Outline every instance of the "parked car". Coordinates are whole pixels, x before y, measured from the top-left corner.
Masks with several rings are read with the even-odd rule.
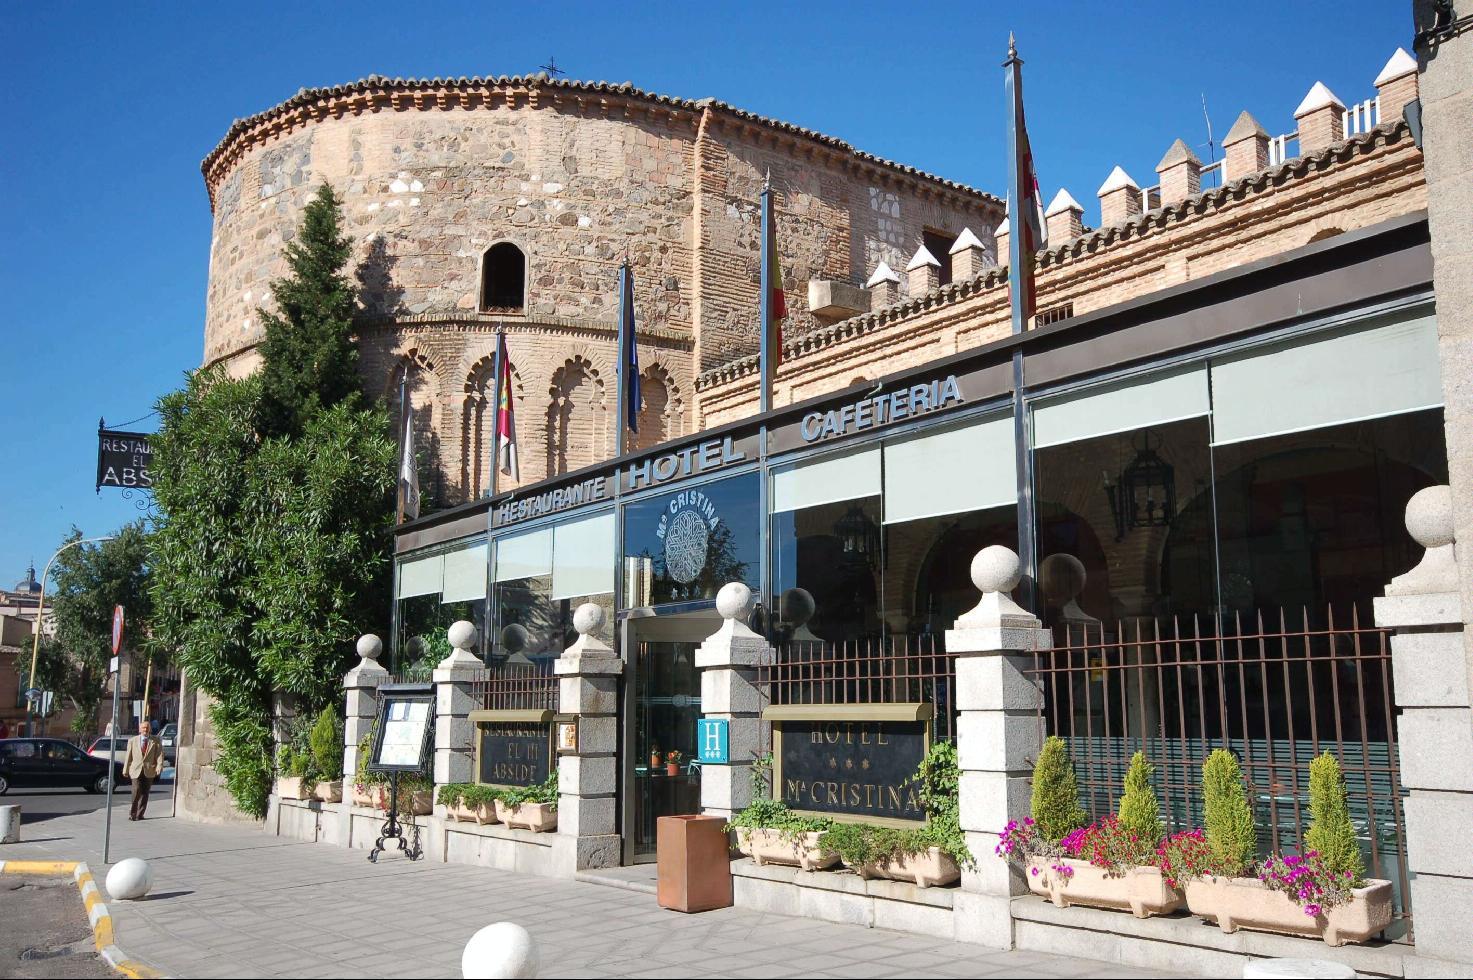
[[[87,754],[97,759],[106,759],[110,756],[117,764],[125,761],[128,739],[124,737],[117,737],[103,736],[94,740],[88,749]]]
[[[175,760],[176,747],[178,738],[178,725],[172,722],[163,726],[159,733],[159,737],[166,762],[173,764]]]
[[[125,783],[122,762],[92,757],[64,740],[49,738],[13,738],[0,740],[0,796],[12,788],[79,787],[96,794],[107,791],[109,767],[113,770],[115,785]]]

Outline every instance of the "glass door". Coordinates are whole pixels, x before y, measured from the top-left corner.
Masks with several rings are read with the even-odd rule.
[[[634,640],[635,663],[630,746],[633,755],[632,777],[627,785],[633,801],[632,851],[629,855],[634,863],[654,861],[656,848],[656,819],[661,816],[700,813],[701,801],[699,765],[693,765],[701,705],[699,672],[694,667],[695,640]]]

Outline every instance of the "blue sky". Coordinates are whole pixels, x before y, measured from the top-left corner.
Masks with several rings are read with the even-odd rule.
[[[143,415],[200,360],[211,215],[198,164],[236,118],[267,108],[306,86],[335,84],[371,74],[425,76],[533,73],[552,56],[574,79],[631,81],[644,89],[691,98],[711,97],[847,139],[855,146],[1001,195],[1006,183],[1005,110],[1001,68],[1010,29],[1024,58],[1028,119],[1044,196],[1064,185],[1086,208],[1086,224],[1099,220],[1094,192],[1117,163],[1144,185],[1172,140],[1182,136],[1206,159],[1203,95],[1218,139],[1246,107],[1274,134],[1293,129],[1292,110],[1317,79],[1348,102],[1374,96],[1373,78],[1397,46],[1409,47],[1412,5],[1404,0],[1222,4],[1065,2],[764,3],[743,4],[480,3],[8,4],[0,33],[13,89],[0,108],[0,180],[9,191],[5,234],[0,235],[0,284],[5,300],[0,386],[6,406],[6,479],[0,492],[0,581],[12,585],[32,556],[41,566],[73,523],[91,535],[106,533],[135,514],[115,490],[94,495],[96,421],[120,423]]]

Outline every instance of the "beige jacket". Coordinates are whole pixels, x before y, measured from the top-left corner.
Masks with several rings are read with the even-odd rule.
[[[143,748],[141,735],[136,735],[128,740],[124,763],[124,774],[131,779],[141,777],[155,780],[160,774],[163,767],[162,743],[157,736],[150,736],[147,751]]]

